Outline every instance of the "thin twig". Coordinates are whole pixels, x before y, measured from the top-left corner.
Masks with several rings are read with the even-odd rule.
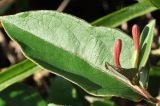
[[[71,0],[63,0],[59,7],[58,6],[57,11],[62,12],[67,6],[70,1]]]

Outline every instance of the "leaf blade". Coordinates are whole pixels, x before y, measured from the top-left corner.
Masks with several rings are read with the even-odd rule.
[[[150,64],[146,65],[148,60],[151,49],[151,47],[153,40],[153,35],[154,37],[153,32],[155,25],[155,20],[152,20],[143,30],[140,37],[140,55],[139,64],[139,68],[140,72],[139,70],[140,82],[139,80],[140,85],[144,88],[147,88],[148,84],[149,74],[149,65]]]
[[[152,20],[143,30],[140,37],[140,47],[141,49],[140,53],[139,68],[140,69],[146,65],[148,59],[151,49],[152,42],[153,40],[153,35],[154,37],[153,32],[155,25],[155,20]]]
[[[15,84],[11,86],[7,89],[1,92],[0,95],[0,105],[3,106],[8,106],[12,105],[21,106],[47,106],[47,103],[46,102],[41,96],[37,90],[30,87],[24,84],[18,83],[16,84]]]
[[[123,97],[134,100],[138,100],[141,96],[136,93],[130,88],[123,83],[116,80],[110,76],[103,73],[102,70],[105,70],[105,65],[102,63],[108,60],[110,64],[114,64],[113,59],[113,53],[112,55],[113,50],[111,47],[113,46],[116,39],[121,38],[125,46],[122,49],[121,62],[123,67],[131,67],[132,65],[131,59],[125,59],[128,58],[132,58],[133,43],[132,39],[128,37],[123,33],[117,30],[103,27],[94,27],[85,22],[64,14],[55,12],[47,11],[40,11],[38,12],[28,12],[19,14],[15,16],[1,17],[3,25],[7,33],[15,40],[20,44],[27,57],[31,59],[34,62],[41,65],[42,67],[47,69],[56,74],[78,85],[89,93],[93,95],[100,96],[111,96],[115,95]],[[48,22],[47,24],[42,22]],[[104,61],[104,57],[106,58]],[[45,25],[47,26],[40,26]],[[63,40],[63,42],[60,41]]]

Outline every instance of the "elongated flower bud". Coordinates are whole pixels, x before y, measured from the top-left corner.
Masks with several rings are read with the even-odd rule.
[[[122,42],[121,39],[119,39],[115,42],[114,49],[114,62],[116,67],[121,68],[120,61],[120,55],[122,46]]]
[[[138,25],[134,24],[136,25],[133,25],[132,30],[132,34],[135,46],[134,59],[133,64],[134,68],[137,68],[138,66],[138,62],[140,49],[139,40],[139,30]]]

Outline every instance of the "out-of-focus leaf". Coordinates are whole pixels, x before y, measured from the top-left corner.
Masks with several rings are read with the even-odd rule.
[[[127,68],[132,68],[132,60],[134,48],[133,41],[130,37],[123,33],[118,30],[104,27],[94,27],[90,25],[82,20],[76,18],[69,15],[64,14],[52,11],[38,11],[34,12],[26,12],[15,15],[9,16],[0,17],[6,32],[15,40],[20,44],[23,50],[27,57],[31,59],[38,64],[54,73],[63,77],[69,80],[78,85],[89,93],[93,95],[100,96],[113,96],[113,95],[127,98],[133,100],[138,100],[142,97],[122,82],[114,78],[107,74],[103,74],[103,70],[106,70],[105,65],[106,61],[113,65],[114,65],[113,52],[113,48],[114,44],[117,39],[122,39],[123,43],[122,51],[120,59],[122,67]]]
[[[151,66],[150,71],[150,76],[159,76],[160,78],[160,66]]]
[[[99,27],[99,25],[103,26],[116,27],[122,24],[123,23],[128,21],[139,16],[141,16],[147,13],[157,10],[157,8],[153,5],[152,4],[149,0],[145,0],[145,1],[138,3],[132,5],[127,7],[123,8],[122,9],[112,13],[101,18],[91,23],[94,25],[98,25]]]
[[[9,88],[1,92],[0,93],[0,106],[47,106],[46,102],[42,99],[41,95],[34,89],[27,86],[23,84],[16,84],[9,87]]]
[[[148,89],[151,94],[156,97],[159,95],[160,87],[160,82],[159,84],[160,78],[160,66],[151,66],[150,69],[150,75],[149,80]]]
[[[149,86],[148,89],[151,94],[156,97],[157,96],[159,95],[160,88],[159,90],[160,86],[160,82],[159,84],[160,78],[160,66],[151,66],[150,71],[149,85],[148,83]]]
[[[65,105],[78,106],[82,106],[82,103],[79,97],[78,98],[77,90],[73,87],[71,83],[64,79],[59,77],[55,77],[57,78],[52,79],[54,78],[50,79],[51,85],[49,93],[49,103],[52,103],[61,105]]]
[[[160,82],[160,76],[155,75],[157,76],[151,75],[149,79],[148,90],[153,96],[157,97],[159,95],[160,91],[160,85],[159,80]]]
[[[6,69],[1,71],[0,74],[0,91],[4,90],[4,89],[13,84],[26,78],[31,75],[35,72],[39,70],[40,70],[40,68],[28,60],[26,60],[18,64],[12,66]]]
[[[159,84],[160,78],[160,66],[150,66],[150,75],[149,80],[148,89],[151,94],[156,97],[157,96],[159,95],[160,87],[160,82]]]

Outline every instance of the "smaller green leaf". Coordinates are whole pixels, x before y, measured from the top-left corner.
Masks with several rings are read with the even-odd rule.
[[[149,80],[148,89],[153,96],[157,97],[159,94],[160,87],[160,83],[157,82],[160,81],[160,66],[150,66],[150,70],[148,71],[150,71],[150,75]]]
[[[152,4],[158,8],[160,8],[160,1],[158,0],[150,0]]]
[[[160,78],[160,66],[151,66],[150,71],[150,76],[159,76]]]
[[[24,84],[16,84],[12,86],[11,86],[7,89],[0,93],[0,106],[47,106],[46,102],[43,100],[39,93],[39,91],[38,93],[35,89],[31,88]]]
[[[82,106],[82,103],[78,97],[77,91],[70,82],[60,77],[58,77],[50,79],[51,85],[49,93],[49,103],[52,103],[62,105],[67,105],[78,106]],[[62,97],[63,94],[63,99]]]
[[[139,72],[139,76],[140,74],[139,78],[139,82],[140,86],[146,89],[148,86],[149,75],[149,71],[150,67],[148,63],[146,66],[147,67],[142,68]]]
[[[0,73],[0,91],[4,90],[4,89],[13,84],[26,78],[33,74],[35,72],[39,70],[40,70],[40,68],[28,60],[24,60],[26,61],[23,61],[6,69],[1,72]]]
[[[146,64],[151,50],[151,47],[153,39],[153,35],[155,24],[155,20],[152,20],[143,30],[140,37],[140,55],[139,66],[139,70],[140,70],[144,67],[145,67]]]
[[[140,54],[139,67],[139,71],[140,69],[139,74],[140,79],[139,82],[141,86],[141,87],[146,88],[147,88],[148,84],[149,69],[148,64],[146,67],[146,64],[148,60],[151,49],[151,47],[153,40],[154,34],[153,36],[155,24],[155,20],[152,20],[143,30],[140,37]]]

